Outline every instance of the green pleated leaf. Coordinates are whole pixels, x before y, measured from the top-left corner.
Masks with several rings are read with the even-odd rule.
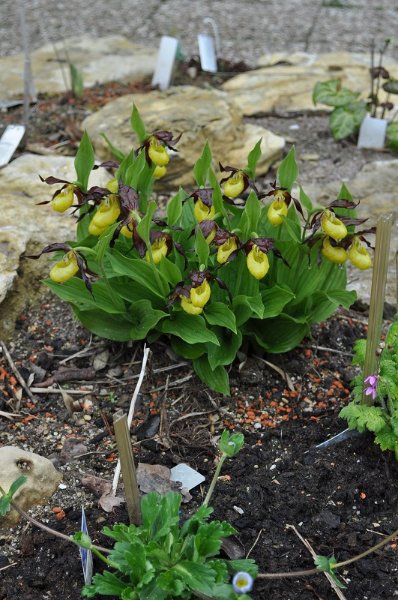
[[[277,171],[277,180],[280,187],[285,188],[290,192],[291,192],[292,187],[297,178],[299,173],[298,168],[296,161],[295,154],[295,149],[293,145],[287,155],[282,162],[279,167]]]
[[[171,346],[174,352],[178,355],[186,359],[192,360],[197,358],[203,355],[207,350],[207,346],[203,343],[198,343],[194,344],[186,342],[180,338],[172,336],[171,341]]]
[[[130,334],[131,324],[130,320],[123,315],[109,314],[108,312],[96,309],[86,311],[80,310],[76,307],[72,305],[73,311],[80,322],[89,330],[93,333],[99,336],[109,340],[122,342],[131,340]]]
[[[260,138],[248,155],[248,162],[246,171],[248,175],[251,179],[254,179],[256,174],[256,167],[259,160],[261,156],[261,148],[262,138]]]
[[[123,300],[107,286],[104,281],[97,281],[92,284],[92,295],[87,289],[84,283],[81,279],[75,277],[62,284],[55,283],[50,279],[44,280],[45,284],[59,297],[63,300],[70,303],[78,309],[83,310],[98,308],[102,309],[110,314],[123,314],[125,311],[125,304]]]
[[[297,319],[283,313],[278,317],[261,321],[255,319],[249,322],[246,326],[246,330],[247,334],[254,338],[257,343],[268,352],[273,353],[281,353],[286,352],[294,348],[301,342],[304,337],[310,333],[310,328],[305,318]]]
[[[214,370],[219,366],[229,366],[235,359],[237,353],[242,343],[242,336],[241,332],[235,333],[229,330],[217,328],[217,333],[220,343],[220,347],[213,344],[207,344],[207,356],[210,367]]]
[[[198,264],[201,266],[207,267],[208,260],[210,251],[209,246],[204,236],[200,227],[197,227],[195,233],[195,252],[198,260]]]
[[[219,184],[218,180],[213,170],[210,168],[208,172],[208,178],[210,186],[213,188],[213,205],[216,213],[226,214],[226,211],[224,205],[221,188]]]
[[[185,191],[181,187],[178,192],[171,198],[167,205],[167,222],[169,226],[176,225],[180,218],[182,211],[182,201],[185,199],[186,195]]]
[[[176,335],[185,341],[194,344],[204,342],[211,342],[219,346],[219,342],[216,335],[206,327],[205,319],[199,315],[190,315],[182,311],[174,313],[170,319],[161,323],[161,328],[164,333]]]
[[[304,191],[302,187],[300,185],[300,202],[306,209],[309,212],[313,210],[313,205],[311,200],[308,196]]]
[[[343,106],[355,102],[360,94],[350,90],[341,86],[341,80],[336,79],[323,82],[317,82],[313,91],[313,103],[315,104],[322,103],[334,107]]]
[[[357,133],[361,124],[367,113],[367,108],[365,102],[361,101],[342,106],[340,106],[333,111],[330,116],[330,126],[334,140],[340,140]]]
[[[181,272],[177,265],[170,260],[166,257],[163,257],[158,266],[159,271],[173,288],[182,281],[183,277]]]
[[[261,206],[256,194],[253,190],[251,190],[248,198],[245,205],[239,225],[239,228],[242,232],[245,239],[251,237],[251,234],[257,231],[258,224],[261,212]]]
[[[117,161],[121,162],[125,159],[125,155],[122,151],[112,144],[112,143],[106,135],[105,133],[100,133],[100,136],[104,139],[107,144],[110,151],[113,156]]]
[[[212,154],[207,141],[203,149],[201,157],[197,161],[194,166],[193,173],[198,187],[203,187],[206,185],[208,172],[211,165]]]
[[[264,306],[261,294],[259,293],[254,296],[250,296],[238,295],[233,298],[233,311],[235,315],[236,323],[237,327],[239,327],[246,322],[249,318],[257,316],[257,317],[262,318],[264,313]]]
[[[387,127],[386,138],[388,147],[395,151],[398,151],[398,122],[392,122],[387,125]]]
[[[77,182],[79,186],[83,191],[87,191],[89,176],[95,163],[95,157],[93,148],[89,137],[86,131],[83,134],[75,159],[74,164],[77,176]]]
[[[166,312],[153,309],[151,302],[145,299],[142,299],[132,304],[129,311],[129,315],[132,323],[130,330],[130,339],[137,340],[145,339],[150,330],[156,326],[161,319],[169,315]]]
[[[145,126],[141,118],[138,108],[134,104],[130,120],[131,126],[133,130],[136,134],[141,145],[144,142],[147,136]]]
[[[107,257],[110,263],[114,273],[128,277],[139,284],[151,291],[156,295],[162,298],[168,293],[169,287],[162,274],[158,270],[158,274],[160,281],[160,286],[155,274],[156,267],[151,264],[144,259],[138,258],[139,259],[128,258],[117,251],[113,251],[112,253],[108,253]]]
[[[201,380],[210,388],[225,395],[229,395],[230,393],[228,374],[224,367],[220,366],[213,370],[210,366],[207,358],[205,355],[193,361],[193,366],[196,373]]]
[[[263,305],[263,318],[268,318],[278,316],[283,310],[286,305],[295,297],[293,291],[287,286],[279,285],[275,285],[271,288],[263,290],[261,294]]]
[[[128,170],[133,165],[136,160],[134,150],[132,150],[129,154],[125,155],[123,153],[121,158],[119,158],[120,162],[119,168],[116,170],[115,177],[120,180],[127,186],[126,178],[126,174]]]
[[[234,313],[230,309],[225,303],[221,302],[214,302],[205,306],[204,314],[205,318],[210,325],[217,325],[221,327],[225,327],[235,333],[236,333],[236,321]]]

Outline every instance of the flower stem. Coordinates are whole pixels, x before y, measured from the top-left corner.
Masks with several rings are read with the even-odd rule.
[[[338,562],[330,567],[333,569],[338,569],[349,565],[365,557],[381,548],[394,538],[398,536],[398,529],[397,529],[381,541],[367,550],[344,561]],[[272,573],[259,573],[257,576],[258,579],[275,579],[311,576],[323,572],[319,569],[315,568],[316,569],[310,569],[298,571],[292,571]]]
[[[207,507],[209,503],[211,498],[214,491],[215,486],[222,467],[224,463],[227,456],[224,452],[220,458],[215,471],[210,485],[207,494],[203,503],[203,506]]]
[[[20,515],[26,519],[32,524],[49,534],[59,538],[65,541],[72,543],[80,548],[80,544],[69,536],[55,530],[45,525],[39,521],[32,517],[26,512],[17,504],[11,499],[9,502],[12,508],[17,511]],[[91,548],[93,552],[97,551],[106,553],[110,553],[109,549],[99,546],[94,546],[94,544]],[[4,491],[0,486],[0,493],[5,495]]]

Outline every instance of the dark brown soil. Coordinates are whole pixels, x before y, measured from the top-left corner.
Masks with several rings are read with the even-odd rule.
[[[391,455],[381,453],[369,436],[360,436],[319,451],[314,446],[344,429],[345,423],[338,418],[339,408],[346,402],[349,383],[353,373],[350,356],[354,339],[364,335],[364,315],[346,310],[313,331],[315,336],[287,355],[264,357],[287,372],[295,389],[290,391],[282,377],[254,356],[240,369],[236,363],[231,372],[232,396],[226,399],[210,393],[193,375],[188,365],[174,368],[177,359],[168,357],[164,346],[155,346],[132,431],[138,461],[171,466],[185,461],[206,476],[207,485],[214,469],[214,437],[225,425],[245,432],[245,449],[226,465],[213,499],[216,518],[229,520],[236,528],[245,552],[257,560],[262,572],[312,568],[312,559],[289,525],[294,525],[319,554],[333,554],[342,561],[372,546],[397,527],[398,466]],[[74,533],[79,527],[81,505],[85,506],[91,535],[100,545],[108,542],[99,532],[104,525],[128,518],[124,510],[109,514],[98,508],[96,495],[79,483],[82,473],[92,473],[111,480],[115,464],[115,444],[112,432],[112,414],[119,408],[127,409],[142,356],[142,345],[124,346],[90,338],[60,301],[50,298],[21,316],[10,352],[26,381],[33,371],[38,386],[59,370],[61,361],[82,349],[87,354],[71,359],[64,367],[92,369],[94,358],[108,347],[111,352],[107,364],[92,381],[63,383],[64,389],[91,390],[92,409],[87,422],[80,411],[70,416],[59,394],[39,394],[33,403],[23,395],[20,405],[21,418],[0,421],[1,444],[16,444],[52,458],[64,476],[65,489],[59,489],[46,506],[34,511],[42,520],[65,533]],[[0,545],[0,568],[16,562],[1,573],[0,594],[1,600],[78,599],[82,584],[81,568],[77,551],[22,522]],[[349,587],[344,593],[347,600],[392,598],[398,585],[397,543],[390,543],[382,550],[345,569],[341,575]],[[293,600],[331,599],[336,597],[324,575],[308,578],[256,583],[253,597]],[[2,410],[15,410],[11,375],[3,380]],[[80,460],[64,455],[65,441],[85,444]],[[186,515],[202,501],[204,489],[196,488],[191,502],[183,506]],[[58,522],[53,507],[61,506],[66,516]],[[158,415],[165,409],[167,418],[160,429]],[[9,364],[2,357],[0,366],[9,371]],[[177,383],[192,374],[187,383]],[[168,375],[168,391],[163,392]]]
[[[205,486],[192,490],[193,500],[184,506],[184,518],[201,503],[215,467],[217,434],[225,427],[245,432],[245,449],[226,465],[213,497],[214,517],[232,522],[245,552],[257,560],[261,573],[312,568],[311,555],[289,525],[295,527],[317,552],[344,560],[365,550],[398,527],[398,466],[391,454],[383,454],[368,435],[358,436],[321,450],[314,446],[344,429],[346,423],[338,418],[339,409],[349,400],[350,382],[356,370],[350,365],[354,340],[366,335],[366,313],[355,311],[342,311],[327,322],[315,328],[312,339],[305,340],[297,349],[283,356],[245,356],[231,368],[232,397],[223,398],[209,391],[193,374],[189,366],[173,356],[165,344],[155,344],[133,423],[132,436],[137,461],[171,466],[184,461],[206,476]],[[74,321],[67,306],[47,293],[39,306],[30,306],[17,320],[15,336],[7,346],[19,372],[33,386],[45,386],[31,401],[21,389],[5,356],[0,354],[0,410],[20,413],[15,419],[0,418],[0,445],[17,445],[51,458],[64,476],[63,485],[45,506],[33,510],[33,514],[54,528],[69,534],[79,529],[81,505],[85,506],[90,534],[95,541],[104,545],[109,541],[100,533],[103,526],[128,517],[123,507],[110,514],[100,509],[96,495],[80,483],[82,474],[91,473],[111,481],[117,457],[112,425],[113,414],[121,408],[127,411],[141,365],[143,344],[120,345],[93,338]],[[0,600],[79,599],[83,580],[78,553],[74,549],[23,522],[0,541]],[[30,142],[47,146],[59,144],[70,154],[79,138],[81,119],[108,99],[133,90],[112,85],[88,92],[83,102],[68,98],[42,98],[33,116]],[[377,552],[348,567],[340,575],[348,586],[344,593],[346,600],[392,600],[398,588],[397,542],[393,541]],[[321,180],[330,168],[352,170],[366,161],[366,154],[353,154],[348,143],[337,145],[326,137],[327,117],[321,115],[310,121],[306,115],[297,115],[301,153],[317,152],[319,159],[305,162],[304,170]],[[310,578],[257,581],[252,595],[255,600],[329,600],[337,597],[323,574]],[[69,413],[60,394],[45,394],[45,388],[65,367],[76,370],[60,384],[80,404],[86,401],[85,411]],[[262,118],[275,132],[288,133],[291,121],[274,117]],[[79,442],[84,446],[78,459],[65,451]],[[93,370],[94,360],[108,350],[103,369]],[[59,507],[66,514],[59,521],[53,509]],[[280,369],[280,373],[264,362],[263,358]],[[86,381],[78,369],[86,369]]]

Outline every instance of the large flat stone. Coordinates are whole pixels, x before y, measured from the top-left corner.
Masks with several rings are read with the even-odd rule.
[[[243,123],[240,111],[230,102],[227,94],[218,90],[184,86],[162,92],[156,91],[146,94],[139,94],[124,96],[108,104],[102,109],[84,121],[82,127],[87,130],[94,143],[98,155],[104,159],[110,156],[109,149],[101,134],[105,133],[115,146],[127,153],[131,150],[132,145],[137,143],[130,127],[130,117],[134,101],[145,123],[148,133],[157,129],[164,129],[183,134],[177,146],[179,152],[173,156],[169,166],[167,176],[161,179],[158,186],[173,187],[180,185],[193,185],[192,167],[201,154],[204,145],[207,140],[212,150],[216,166],[220,160],[221,164],[245,167],[249,150],[262,138],[262,156],[258,164],[258,174],[265,173],[271,164],[279,157],[284,146],[284,139],[261,127]]]
[[[336,52],[316,55],[299,52],[294,54],[281,53],[266,55],[259,60],[259,69],[240,74],[224,83],[223,88],[236,103],[243,115],[250,116],[263,113],[277,112],[282,113],[300,111],[312,111],[326,108],[325,105],[314,106],[312,99],[313,88],[317,82],[340,78],[343,85],[354,91],[361,92],[362,98],[366,98],[369,92],[370,83],[369,74],[370,59],[368,54],[353,54],[346,52]],[[398,77],[398,64],[386,58],[384,62],[392,76]]]
[[[156,62],[157,50],[133,43],[121,36],[116,35],[103,38],[81,36],[65,39],[65,46],[69,59],[65,57],[64,43],[56,43],[57,56],[53,44],[48,44],[33,52],[31,56],[32,72],[36,91],[43,93],[54,93],[65,92],[65,77],[70,90],[70,82],[68,61],[72,62],[81,73],[85,87],[91,87],[97,83],[103,83],[116,80],[125,81],[138,81],[153,73]],[[23,80],[24,58],[22,54],[0,57],[0,100],[23,95]],[[58,58],[63,60],[59,63]]]
[[[41,156],[26,154],[16,159],[0,171],[0,212],[1,216],[0,229],[0,306],[3,301],[18,279],[18,274],[20,267],[26,278],[30,270],[34,271],[37,281],[48,272],[48,255],[36,261],[26,259],[21,263],[21,256],[29,246],[35,245],[37,250],[52,242],[73,239],[76,226],[75,219],[68,215],[55,212],[48,205],[38,206],[38,202],[51,198],[52,194],[61,184],[50,186],[40,181],[39,174],[45,177],[52,175],[72,182],[76,177],[73,157]],[[102,169],[93,172],[90,183],[100,185],[104,184],[109,178]],[[18,295],[24,293],[28,299],[32,292],[31,286],[25,285]],[[0,319],[0,335],[7,330],[6,320]],[[3,306],[0,310],[3,317]],[[17,301],[23,300],[19,296]]]

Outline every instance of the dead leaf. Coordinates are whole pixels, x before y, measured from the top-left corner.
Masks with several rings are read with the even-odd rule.
[[[105,511],[108,512],[112,512],[114,508],[119,507],[125,500],[122,498],[114,495],[110,493],[104,493],[100,498],[98,502],[99,506]]]
[[[165,494],[171,491],[177,491],[181,493],[183,502],[185,503],[190,501],[192,497],[187,489],[181,488],[181,484],[182,483],[170,480],[171,474],[170,469],[162,465],[154,465],[143,463],[139,463],[136,472],[137,482],[141,492],[145,494],[154,491],[160,494]]]
[[[105,350],[95,356],[93,360],[93,367],[95,371],[99,371],[103,369],[107,366],[109,358],[109,350]]]
[[[85,454],[88,450],[87,446],[82,443],[81,439],[77,438],[69,438],[65,440],[65,441],[59,457],[61,462],[64,464],[74,461],[76,457],[82,454]]]
[[[80,480],[83,486],[87,487],[91,491],[98,496],[102,496],[106,494],[109,494],[112,488],[112,484],[108,481],[104,479],[91,474],[84,474]]]

